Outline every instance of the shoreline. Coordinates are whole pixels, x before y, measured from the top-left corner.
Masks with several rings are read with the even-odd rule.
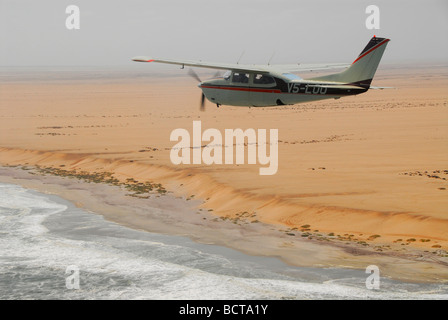
[[[289,300],[318,299],[445,299],[448,291],[442,284],[401,282],[382,277],[380,290],[366,290],[365,285],[366,273],[362,270],[334,268],[319,268],[291,267],[275,257],[251,256],[227,247],[197,243],[186,237],[139,231],[105,219],[102,215],[91,213],[58,196],[27,189],[17,185],[0,183],[2,189],[7,196],[2,213],[9,217],[2,226],[2,232],[8,240],[3,242],[3,252],[13,260],[2,261],[2,281],[6,286],[6,290],[0,291],[0,295],[8,299],[52,299],[192,299],[285,299]],[[79,290],[71,290],[55,284],[65,284],[64,273],[68,264],[81,270],[81,282]],[[21,214],[30,200],[34,202],[26,215]],[[37,292],[32,289],[37,286],[41,289]],[[33,235],[33,241],[27,241]]]
[[[381,275],[397,281],[424,283],[446,283],[448,278],[447,259],[409,246],[404,253],[385,248],[380,253],[372,248],[340,240],[320,240],[301,237],[299,232],[278,225],[244,222],[238,223],[234,220],[218,219],[214,213],[200,208],[202,202],[197,199],[189,199],[169,192],[161,194],[153,193],[148,197],[137,197],[129,196],[129,189],[104,183],[90,183],[76,179],[49,174],[43,175],[37,169],[19,167],[0,167],[0,182],[17,184],[44,193],[57,195],[92,213],[101,215],[107,220],[138,230],[170,235],[185,236],[198,243],[217,245],[233,249],[248,255],[274,257],[290,265],[300,267],[339,268],[361,270],[372,264],[380,266]]]

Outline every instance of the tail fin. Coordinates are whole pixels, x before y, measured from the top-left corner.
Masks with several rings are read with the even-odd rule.
[[[314,78],[310,80],[318,80],[340,82],[347,84],[360,86],[368,89],[376,71],[385,49],[390,39],[382,38],[378,38],[374,36],[357,58],[348,69],[340,73]]]

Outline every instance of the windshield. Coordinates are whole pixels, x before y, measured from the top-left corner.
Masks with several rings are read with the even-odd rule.
[[[231,71],[229,70],[224,73],[223,77],[225,80],[229,80],[231,75]]]
[[[290,80],[302,80],[302,78],[294,74],[290,73],[283,73],[282,75]]]

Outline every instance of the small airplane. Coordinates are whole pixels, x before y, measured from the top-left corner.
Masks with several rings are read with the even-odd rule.
[[[199,81],[199,87],[202,91],[200,110],[204,111],[205,98],[219,106],[223,105],[257,107],[289,105],[325,99],[338,99],[342,97],[360,94],[372,89],[382,89],[387,87],[370,87],[371,83],[385,49],[390,39],[382,38],[374,36],[352,64],[318,64],[306,65],[302,64],[288,65],[249,65],[222,63],[215,63],[199,61],[159,59],[143,56],[134,57],[132,61],[143,62],[153,62],[185,66],[209,68],[228,71],[221,77],[202,81],[191,68],[189,74]],[[347,68],[341,72],[307,79],[303,79],[292,72],[301,72],[334,69],[336,68]]]

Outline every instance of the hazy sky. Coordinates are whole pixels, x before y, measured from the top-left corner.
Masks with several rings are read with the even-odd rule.
[[[132,57],[140,55],[168,58],[200,59],[209,61],[236,62],[243,51],[245,52],[240,63],[266,63],[275,50],[271,63],[287,63],[352,62],[374,34],[392,39],[383,58],[384,63],[405,62],[448,62],[448,0],[377,1],[349,0],[336,1],[250,0],[133,0],[123,1],[101,0],[0,0],[0,66],[33,66],[60,65],[75,66],[130,65]],[[380,30],[368,30],[365,25],[366,16],[365,9],[372,3],[380,8]],[[68,15],[64,12],[68,5],[77,5],[80,9],[80,30],[68,30],[64,24]]]

